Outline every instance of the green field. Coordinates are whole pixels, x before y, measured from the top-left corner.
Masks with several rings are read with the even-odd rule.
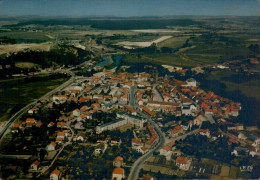
[[[207,78],[207,80],[217,80],[225,84],[226,86],[226,91],[229,92],[239,90],[245,94],[247,96],[256,98],[260,103],[260,79],[256,80],[249,80],[245,82],[240,83],[236,83],[225,80],[222,80],[222,78],[232,75],[236,74],[235,72],[224,70],[217,70],[219,71],[215,71],[211,72]]]
[[[207,64],[212,64],[217,62],[216,58],[213,59],[212,56],[209,58],[210,56],[204,56],[202,59],[199,55],[197,58],[192,58],[188,57],[185,53],[167,54],[168,53],[154,53],[150,54],[142,54],[140,59],[138,56],[134,54],[127,54],[123,60],[123,61],[128,62],[144,62],[158,64],[162,65],[164,64],[176,66],[185,67],[194,67]]]
[[[62,78],[58,79],[52,80],[45,81],[47,80],[41,80],[34,82],[27,82],[23,79],[17,79],[19,80],[14,79],[7,81],[0,82],[0,121],[4,121],[9,119],[8,118],[19,109],[29,103],[42,96],[53,89],[54,89],[60,85],[67,80],[69,79],[66,78]]]
[[[161,47],[177,48],[181,47],[189,37],[187,36],[185,37],[173,37],[162,42],[158,44],[158,47],[162,48]]]

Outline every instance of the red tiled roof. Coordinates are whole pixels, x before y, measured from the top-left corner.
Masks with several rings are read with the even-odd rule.
[[[153,178],[148,174],[145,175],[144,174],[142,180],[151,180]]]
[[[39,127],[42,126],[43,123],[40,121],[37,122],[37,123]]]
[[[237,143],[238,142],[234,139],[230,138],[229,141],[229,142],[233,143]]]
[[[123,175],[124,173],[124,169],[120,168],[116,168],[113,170],[113,174],[119,174]]]
[[[56,174],[54,175],[60,176],[61,172],[59,170],[55,169],[56,170],[52,171],[51,175]]]
[[[67,124],[64,122],[59,122],[58,121],[57,126],[65,126]]]
[[[41,162],[37,160],[32,163],[32,164],[36,165],[37,167],[40,163]]]
[[[177,157],[176,162],[177,163],[183,164],[187,164],[188,163],[188,159],[184,157]]]
[[[33,118],[27,118],[26,121],[26,123],[30,122],[34,122],[35,119]]]
[[[150,110],[146,107],[145,106],[141,106],[142,109],[150,115],[153,116],[155,116],[155,113]]]
[[[17,128],[21,126],[19,125],[21,124],[15,123],[13,124],[13,128]]]
[[[133,138],[132,141],[132,143],[141,143],[141,140],[137,138]]]
[[[147,149],[146,146],[142,146],[141,149],[144,151]]]
[[[172,146],[171,147],[175,145],[175,142],[172,141],[168,143],[170,145],[168,146]]]
[[[57,135],[60,136],[64,136],[64,132],[58,132]]]
[[[117,156],[114,160],[114,161],[118,161],[122,163],[123,163],[123,158],[119,156]]]
[[[128,105],[124,105],[126,106],[124,107],[132,113],[136,112],[133,108]]]
[[[51,144],[53,147],[56,147],[56,143],[52,141]]]
[[[170,147],[168,146],[164,146],[162,149],[166,150],[164,151],[169,151],[170,149]]]

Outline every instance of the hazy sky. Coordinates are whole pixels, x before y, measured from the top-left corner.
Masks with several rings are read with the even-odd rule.
[[[27,15],[56,16],[123,16],[121,17],[130,16],[153,16],[188,15],[211,15],[215,16],[222,15],[232,15],[247,16],[254,15],[260,16],[260,0],[0,0],[0,15],[16,16]]]

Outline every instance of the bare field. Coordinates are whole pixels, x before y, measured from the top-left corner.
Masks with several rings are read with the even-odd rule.
[[[131,42],[127,41],[116,43],[119,45],[123,45],[128,47],[132,46],[143,47],[148,47],[152,45],[153,43],[157,43],[156,44],[164,41],[172,37],[173,36],[163,36],[157,39],[152,41],[136,42]]]
[[[44,43],[38,44],[34,43],[31,43],[27,44],[20,44],[4,45],[0,45],[0,54],[2,54],[22,51],[22,50],[27,49],[36,50],[49,51],[52,44],[53,43]]]
[[[131,30],[135,32],[148,33],[172,33],[181,32],[179,31],[174,30],[162,29],[146,29],[142,30]]]
[[[33,68],[39,66],[39,65],[29,62],[16,62],[15,65],[16,67],[21,68],[27,68],[28,69]]]

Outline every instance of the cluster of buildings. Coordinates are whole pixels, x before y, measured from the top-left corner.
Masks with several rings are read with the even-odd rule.
[[[189,116],[194,118],[185,124],[178,124],[166,132],[171,139],[183,134],[194,126],[201,126],[203,121],[207,121],[205,115],[210,115],[217,117],[221,123],[225,122],[224,118],[232,117],[237,117],[241,108],[240,104],[221,97],[211,92],[207,93],[201,89],[197,87],[198,83],[192,78],[185,81],[165,78],[158,83],[152,83],[153,79],[149,73],[126,73],[126,72],[115,74],[110,71],[103,71],[72,85],[68,87],[61,93],[53,95],[47,104],[48,108],[52,109],[54,105],[62,105],[73,102],[78,107],[69,112],[61,112],[60,117],[56,119],[49,120],[47,126],[49,129],[55,126],[59,129],[54,133],[55,139],[51,139],[46,149],[48,152],[57,150],[57,146],[64,144],[71,134],[70,126],[80,132],[70,139],[82,142],[86,141],[86,134],[81,131],[86,129],[86,124],[90,121],[95,121],[99,124],[94,128],[97,135],[101,134],[106,131],[110,131],[118,129],[123,126],[131,126],[140,129],[147,129],[149,133],[149,139],[142,140],[135,136],[132,140],[131,144],[133,149],[138,152],[144,154],[158,142],[158,135],[151,124],[146,124],[146,120],[141,117],[137,116],[137,108],[129,106],[130,90],[131,87],[137,84],[136,101],[139,105],[139,109],[151,117],[156,117],[156,115],[162,113],[177,116]],[[173,154],[177,154],[176,165],[183,170],[189,170],[192,159],[185,157],[181,157],[179,152],[176,150],[174,140],[159,150],[160,155],[166,156],[166,160],[170,160]],[[125,170],[121,167],[125,165],[122,157],[116,157],[113,163],[114,169],[112,175],[112,179],[120,180],[125,178]],[[20,129],[34,126],[41,127],[43,123],[32,118],[27,118],[25,122],[20,123],[14,123],[12,131],[16,132]],[[108,123],[96,120],[94,114],[98,112],[112,112],[116,112],[116,117]],[[50,175],[50,180],[61,179],[61,172],[56,169]],[[41,105],[39,103],[27,112],[32,116],[37,114]],[[197,132],[203,136],[211,137],[212,135],[209,129],[201,129]],[[256,153],[259,148],[258,140],[251,149],[247,151],[253,156],[255,151]],[[30,168],[34,170],[38,170],[40,163],[39,161],[34,161]],[[98,154],[105,151],[107,144],[103,147],[96,147],[94,151]],[[235,149],[233,154],[237,156],[241,149]],[[234,127],[241,130],[241,126],[237,123]],[[121,144],[120,140],[115,140],[113,144]],[[179,69],[178,72],[184,69]]]
[[[143,142],[137,137],[133,138],[132,141],[131,146],[132,144],[132,149],[140,153],[145,154],[147,151],[148,153],[149,148],[152,148],[158,141],[158,136],[156,132],[153,127],[149,124],[148,123],[146,127],[150,134],[150,138],[144,142]]]
[[[96,133],[99,134],[105,131],[112,130],[114,130],[122,126],[127,125],[132,125],[134,127],[139,128],[143,128],[143,126],[146,121],[147,120],[142,119],[141,117],[132,115],[130,114],[121,113],[119,114],[118,112],[117,117],[119,118],[115,120],[108,123],[103,124],[96,127]]]

